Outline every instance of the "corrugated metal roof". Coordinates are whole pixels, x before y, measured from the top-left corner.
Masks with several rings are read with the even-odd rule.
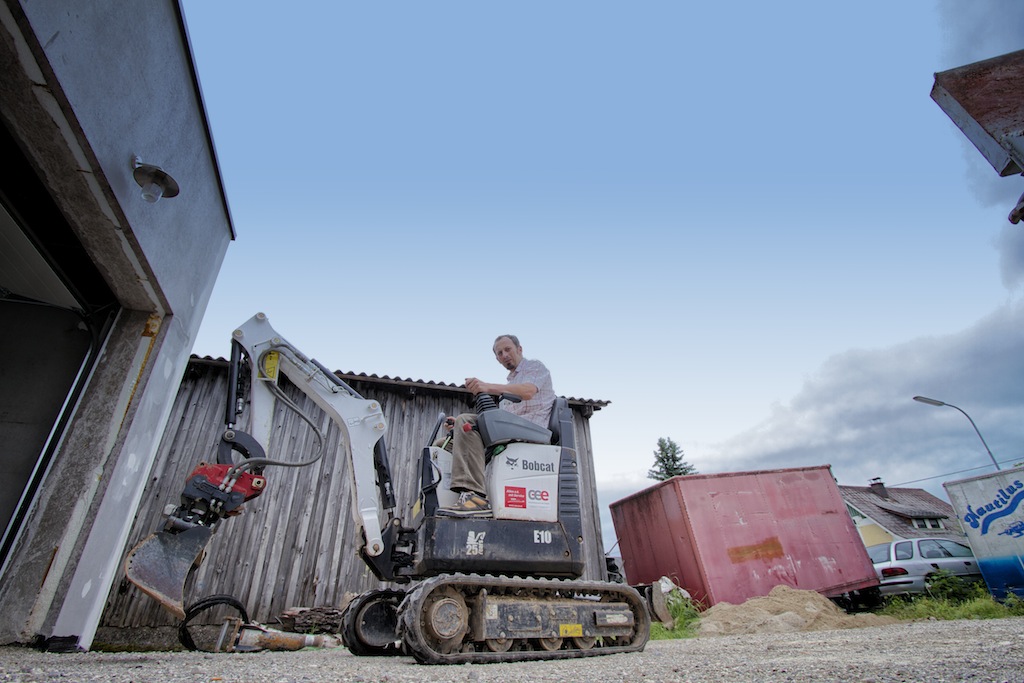
[[[943,519],[958,518],[951,505],[922,489],[914,488],[862,487],[840,485],[839,489],[845,501],[889,531],[903,537],[920,536],[925,530],[914,528],[912,519]],[[926,529],[927,536],[939,536],[963,537],[958,528]],[[888,498],[883,498],[879,491],[884,491]]]
[[[346,382],[370,382],[376,385],[383,385],[406,391],[411,395],[421,391],[431,391],[443,393],[468,393],[464,386],[454,384],[417,379],[393,377],[386,375],[380,375],[347,371],[333,370],[334,374]],[[566,397],[570,404],[589,407],[593,412],[609,405],[611,401],[573,397]],[[190,363],[218,365],[227,365],[228,361],[222,357],[200,356],[193,354],[190,359]]]

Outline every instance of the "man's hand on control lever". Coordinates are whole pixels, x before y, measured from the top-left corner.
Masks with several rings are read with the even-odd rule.
[[[466,378],[465,385],[475,396],[482,394],[488,394],[496,397],[500,400],[508,400],[514,403],[518,403],[531,397],[537,392],[536,388],[531,385],[512,385],[487,383],[475,378]],[[527,387],[528,395],[522,395],[518,392],[508,390],[513,387]]]
[[[485,394],[501,394],[504,385],[496,385],[484,382],[474,377],[466,378],[465,384],[466,388],[471,391],[474,395]]]

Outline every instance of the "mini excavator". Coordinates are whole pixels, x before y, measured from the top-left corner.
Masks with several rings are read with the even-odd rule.
[[[127,578],[179,618],[184,618],[184,586],[220,524],[266,488],[265,468],[282,464],[298,466],[315,462],[283,463],[266,456],[277,402],[298,410],[278,384],[283,374],[339,427],[354,486],[353,502],[360,556],[378,579],[395,587],[367,591],[351,601],[343,616],[342,641],[356,655],[411,655],[420,663],[474,663],[573,658],[644,650],[652,620],[645,600],[635,588],[616,582],[584,580],[584,543],[572,414],[564,397],[556,400],[547,429],[499,408],[496,401],[509,396],[477,395],[478,427],[488,456],[487,478],[493,518],[437,516],[438,508],[453,503],[458,495],[449,489],[452,453],[433,445],[425,446],[419,461],[419,498],[408,509],[408,520],[398,516],[384,437],[386,422],[379,402],[365,399],[316,360],[308,358],[276,332],[262,312],[233,332],[225,423],[215,464],[200,463],[188,478],[178,506],[168,506],[164,527],[135,546],[124,561]],[[235,427],[247,410],[251,434]],[[446,416],[441,414],[427,443],[433,444]],[[240,378],[248,365],[248,396]]]

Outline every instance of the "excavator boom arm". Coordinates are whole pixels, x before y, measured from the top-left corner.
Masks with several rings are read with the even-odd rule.
[[[383,437],[387,426],[380,403],[362,397],[317,361],[306,356],[275,331],[264,313],[256,314],[233,332],[231,365],[225,424],[216,464],[200,463],[187,480],[180,507],[168,509],[165,529],[147,537],[130,551],[125,561],[126,577],[180,618],[184,618],[184,586],[190,573],[202,560],[215,528],[224,517],[234,514],[243,503],[260,494],[266,485],[263,469],[272,465],[305,466],[318,460],[325,444],[321,426],[303,414],[278,385],[282,375],[313,401],[340,430],[343,450],[350,463],[354,511],[363,556],[370,562],[386,551],[382,535],[381,510],[390,516],[395,505]],[[318,435],[320,450],[314,458],[301,463],[276,461],[268,453],[274,426],[275,406],[280,402],[297,411]],[[249,388],[250,433],[236,429],[234,423],[245,402],[237,393],[238,369],[243,351],[252,366]],[[245,457],[236,463],[235,452]]]
[[[254,366],[251,391],[252,436],[266,448],[274,427],[274,406],[280,398],[278,378],[282,374],[307,396],[340,428],[351,465],[355,495],[356,515],[366,540],[364,552],[373,557],[383,551],[379,510],[382,497],[386,506],[391,493],[381,493],[377,486],[378,476],[374,451],[386,430],[386,423],[380,402],[363,398],[314,360],[307,357],[276,332],[263,313],[254,316],[233,332],[233,340],[244,348]]]

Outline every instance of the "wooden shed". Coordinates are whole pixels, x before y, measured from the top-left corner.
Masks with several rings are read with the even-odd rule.
[[[244,513],[220,523],[204,561],[186,588],[186,605],[212,594],[228,594],[242,602],[253,620],[265,624],[292,607],[335,607],[344,604],[346,594],[387,586],[377,581],[357,554],[357,537],[351,511],[352,484],[348,459],[339,444],[339,432],[304,394],[286,382],[283,386],[290,397],[325,430],[326,444],[323,457],[312,466],[267,468],[267,491],[244,506]],[[222,359],[192,357],[183,378],[128,540],[129,549],[147,535],[162,528],[164,507],[177,503],[185,480],[200,461],[213,462],[222,430],[228,363]],[[409,519],[408,509],[416,499],[419,458],[440,412],[454,415],[469,409],[472,396],[462,387],[439,383],[337,372],[355,391],[382,404],[388,425],[385,436],[398,505],[394,514]],[[608,405],[607,401],[570,398],[576,436],[585,534],[586,579],[605,579],[606,573],[592,455],[589,419],[594,411]],[[123,568],[110,593],[100,625],[99,641],[111,629],[133,629],[176,625],[175,618],[124,578]],[[308,459],[316,441],[310,429],[295,413],[278,406],[276,429],[266,452],[275,459],[296,462]]]

